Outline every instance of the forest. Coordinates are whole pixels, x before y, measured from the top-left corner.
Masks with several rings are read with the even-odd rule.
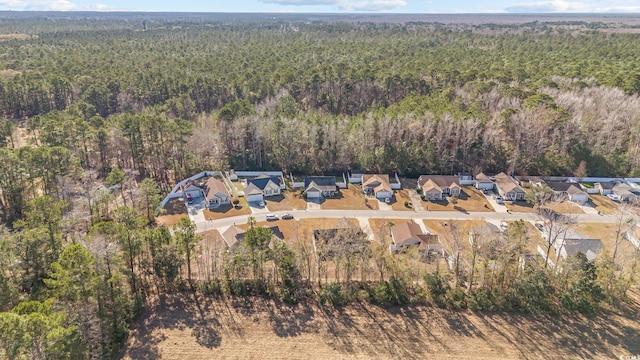
[[[609,257],[593,264],[577,256],[559,273],[541,267],[522,270],[518,260],[529,235],[521,223],[510,227],[501,246],[498,270],[485,272],[476,287],[465,282],[465,269],[455,273],[414,273],[409,263],[392,256],[383,247],[365,251],[343,248],[332,260],[340,276],[328,283],[312,264],[310,249],[282,242],[270,246],[272,235],[259,227],[249,229],[242,244],[233,251],[212,255],[188,220],[171,229],[154,223],[161,197],[179,181],[202,170],[273,169],[300,174],[336,174],[354,168],[411,176],[483,171],[527,175],[640,176],[640,34],[611,31],[612,24],[581,22],[534,22],[518,25],[451,25],[428,22],[385,23],[290,20],[243,21],[186,17],[145,19],[141,17],[40,17],[0,18],[0,202],[2,225],[0,236],[0,355],[10,359],[96,359],[116,357],[131,324],[161,294],[194,291],[219,296],[269,296],[287,303],[314,301],[338,306],[355,300],[390,306],[422,301],[446,308],[543,313],[589,312],[623,303],[634,278],[621,273]]]

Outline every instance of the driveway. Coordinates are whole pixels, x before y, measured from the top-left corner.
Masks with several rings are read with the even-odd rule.
[[[374,236],[373,231],[368,220],[368,218],[358,217],[357,219],[360,226],[360,227],[365,234],[367,234],[367,239],[371,241],[375,240],[374,239]]]
[[[425,210],[422,203],[423,201],[420,197],[420,195],[414,190],[409,189],[407,192],[411,200],[414,211],[425,211]]]
[[[194,204],[186,204],[188,214],[191,221],[196,224],[196,228],[200,223],[206,223],[206,220],[203,211],[206,207],[206,201],[203,200],[198,202],[194,202]]]
[[[257,202],[249,202],[249,207],[253,215],[254,214],[263,214],[270,213],[270,212],[266,206],[266,203],[262,203],[265,205],[261,205],[261,203]]]
[[[503,204],[498,204],[494,198],[493,195],[495,194],[491,191],[488,192],[488,193],[484,195],[490,204],[494,209],[496,213],[508,213],[506,206]]]
[[[597,210],[592,206],[588,203],[587,203],[583,205],[579,205],[580,209],[586,214],[594,214],[598,215],[599,213],[599,211]]]
[[[375,199],[371,199],[374,200],[378,202],[379,210],[388,211],[393,210],[392,205],[387,203],[383,201],[380,201],[374,198]]]
[[[306,200],[307,206],[307,210],[320,210],[321,208],[321,199],[308,199]]]

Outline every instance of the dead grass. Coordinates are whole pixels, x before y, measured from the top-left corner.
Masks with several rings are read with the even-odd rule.
[[[27,34],[15,33],[17,34],[0,34],[0,41],[17,40],[25,40],[30,39],[33,37],[37,38],[38,37],[34,35],[34,36]]]
[[[159,225],[164,225],[170,228],[174,226],[179,223],[181,219],[186,218],[188,219],[190,217],[186,214],[178,214],[174,215],[162,215],[157,217],[155,222]]]
[[[525,201],[504,201],[504,204],[507,209],[508,210],[512,212],[532,213],[536,213],[538,209],[531,204]]]
[[[598,211],[603,214],[612,214],[618,209],[618,205],[613,201],[607,197],[597,194],[589,194],[589,200],[590,204]]]
[[[302,197],[300,191],[290,192],[292,191],[284,191],[282,195],[274,196],[265,198],[267,208],[271,211],[301,210],[306,209],[306,201]]]
[[[326,307],[310,303],[291,306],[258,297],[242,298],[206,297],[189,293],[164,296],[162,301],[149,307],[145,315],[134,324],[122,354],[124,359],[303,359],[511,359],[528,358],[563,359],[583,358],[596,359],[618,359],[623,355],[640,354],[640,317],[637,311],[596,313],[588,316],[574,315],[525,315],[443,310],[427,306],[408,306],[384,309],[366,304],[355,304],[338,308]]]
[[[222,205],[216,209],[210,210],[206,209],[202,211],[206,220],[213,220],[236,216],[245,215],[251,214],[251,211],[244,197],[237,198],[240,202],[239,207],[235,207],[232,205]]]
[[[450,211],[473,212],[493,212],[494,210],[481,192],[470,186],[464,186],[461,194],[458,199],[456,205],[451,201],[451,197],[441,201],[424,201],[423,206],[425,210],[434,211]]]
[[[568,201],[564,201],[560,203],[552,203],[543,207],[552,209],[555,211],[559,213],[566,214],[584,214],[584,211],[576,204],[572,202]]]
[[[468,235],[469,230],[470,230],[475,226],[483,224],[487,224],[485,220],[478,219],[476,220],[423,220],[426,227],[431,233],[441,235],[450,233],[452,226],[457,227],[465,239]]]
[[[323,201],[321,205],[321,209],[346,210],[379,210],[378,201],[374,199],[366,200],[361,187],[351,184],[349,184],[347,189],[341,189],[334,198],[328,198]]]
[[[405,202],[407,201],[412,204],[412,200],[409,196],[408,191],[413,191],[411,190],[407,190],[403,189],[401,190],[396,190],[395,193],[393,201],[391,205],[391,206],[393,210],[402,211],[413,211],[413,207],[409,207],[405,206]]]

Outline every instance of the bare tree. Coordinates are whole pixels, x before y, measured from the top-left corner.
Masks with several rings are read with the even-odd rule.
[[[619,246],[623,239],[626,232],[632,229],[638,222],[638,217],[631,205],[627,204],[621,204],[615,212],[616,224],[616,234],[614,246],[614,250],[612,255],[612,259],[615,264],[617,254]]]

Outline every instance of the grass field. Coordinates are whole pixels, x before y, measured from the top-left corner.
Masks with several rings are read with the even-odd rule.
[[[321,209],[348,210],[378,210],[379,208],[377,200],[366,200],[361,187],[349,184],[347,189],[340,189],[340,192],[333,198],[328,198],[323,201],[321,205]]]
[[[135,323],[123,351],[123,359],[187,359],[192,360],[221,359],[488,359],[614,359],[640,353],[640,319],[637,302],[632,310],[591,314],[587,316],[573,315],[557,315],[541,316],[442,310],[427,306],[406,306],[386,310],[366,304],[355,304],[339,308],[324,307],[313,304],[290,306],[257,297],[249,298],[205,297],[189,294],[167,296],[163,302],[151,307],[142,318]]]
[[[405,201],[409,201],[411,203],[412,201],[409,196],[407,192],[410,191],[415,191],[413,190],[406,190],[402,189],[404,190],[396,190],[394,195],[395,199],[395,200],[391,205],[393,210],[402,211],[413,211],[413,207],[408,207],[404,205]]]
[[[424,201],[423,206],[425,210],[434,211],[456,211],[479,212],[493,212],[494,210],[480,191],[470,186],[464,186],[461,194],[456,204],[453,204],[450,197],[442,201]]]
[[[232,205],[222,205],[216,209],[210,210],[207,209],[203,210],[204,215],[206,220],[214,220],[224,218],[251,214],[251,211],[244,197],[239,197],[241,198],[236,198],[240,201],[239,208]]]
[[[598,195],[593,195],[593,194],[589,196],[590,202],[596,210],[603,214],[612,214],[618,209],[618,205],[613,201],[606,196]]]

